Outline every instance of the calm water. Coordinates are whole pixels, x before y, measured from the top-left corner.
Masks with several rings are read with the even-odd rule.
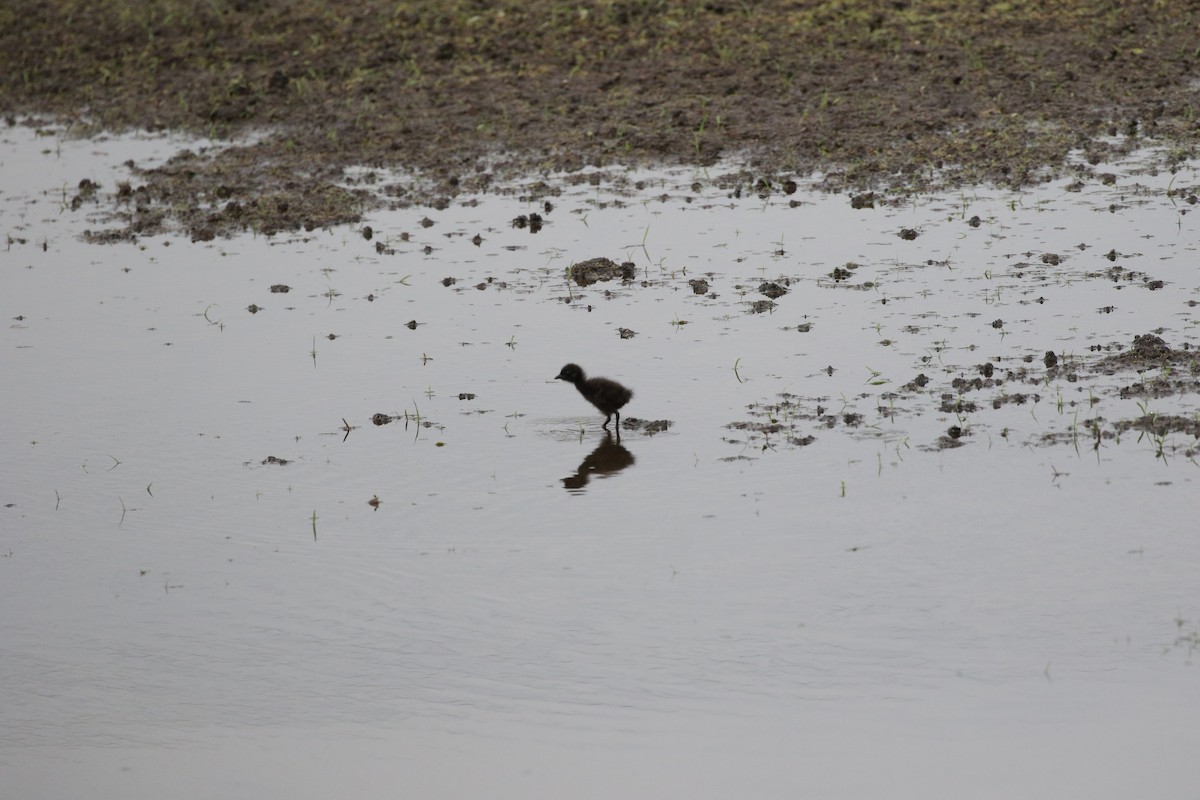
[[[0,506],[0,778],[12,798],[243,797],[1185,797],[1194,793],[1200,615],[1197,465],[1190,435],[1071,441],[1082,420],[1197,414],[1197,394],[1120,398],[1137,374],[1054,376],[969,392],[978,412],[942,408],[950,382],[992,361],[1000,372],[1037,368],[1046,350],[1083,361],[1153,330],[1174,348],[1198,345],[1197,215],[1166,189],[1198,185],[1197,172],[1150,175],[1135,162],[1107,166],[1116,184],[1059,182],[1021,194],[985,189],[888,208],[854,210],[844,195],[729,196],[712,170],[609,176],[547,198],[467,197],[446,209],[402,208],[372,216],[373,240],[352,229],[196,243],[166,236],[106,247],[83,243],[130,158],[151,165],[186,144],[154,137],[80,141],[8,127],[0,135],[0,313]],[[597,414],[555,374],[569,360],[635,388],[627,415],[673,423],[665,433],[606,439]],[[637,263],[637,282],[569,286],[566,267],[596,255]],[[747,313],[765,280],[787,284],[773,311]],[[82,178],[101,184],[101,204],[68,208]],[[534,211],[548,222],[537,234],[510,222]],[[968,428],[958,449],[937,447],[951,426]],[[1138,274],[1132,281],[1103,276],[1114,263]],[[932,379],[924,391],[901,389],[921,373]],[[1027,402],[991,404],[1018,390]],[[844,282],[829,273],[856,263]]]

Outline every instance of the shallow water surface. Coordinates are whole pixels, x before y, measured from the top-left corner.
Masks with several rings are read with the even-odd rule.
[[[10,127],[0,134],[2,282],[0,505],[0,777],[15,797],[542,797],[941,797],[1184,796],[1193,789],[1200,620],[1196,431],[1197,173],[1145,174],[1133,160],[1019,194],[988,189],[856,210],[847,198],[738,185],[714,170],[562,176],[514,195],[462,197],[443,209],[397,207],[370,217],[371,236],[349,229],[193,243],[177,237],[95,246],[82,233],[106,230],[124,160],[159,162],[186,143],[155,138],[79,141]],[[626,427],[607,435],[596,412],[555,374],[568,360],[633,387]],[[636,278],[577,285],[567,268],[594,256],[634,262]],[[414,179],[363,172],[352,180],[378,186]],[[71,209],[85,177],[100,188]],[[537,233],[512,220],[542,215]]]

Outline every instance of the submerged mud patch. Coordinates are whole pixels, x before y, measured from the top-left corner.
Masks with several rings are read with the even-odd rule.
[[[653,420],[647,420],[634,417],[627,417],[622,419],[622,427],[626,430],[642,432],[649,436],[664,432],[668,430],[674,425],[673,421],[665,419]]]
[[[1067,432],[1026,432],[1024,440],[1042,445],[1088,443],[1096,450],[1105,442],[1120,443],[1122,434],[1137,433],[1154,441],[1156,455],[1163,458],[1169,452],[1192,458],[1200,451],[1200,414],[1147,413],[1145,401],[1139,404],[1139,416],[1109,420],[1099,415],[1107,399],[1200,397],[1200,363],[1196,349],[1185,343],[1175,350],[1154,332],[1134,336],[1130,344],[1113,343],[1099,349],[1110,355],[1058,356],[1047,350],[1038,369],[1023,365],[1004,369],[991,362],[960,370],[978,373],[970,377],[962,373],[941,386],[923,372],[894,392],[864,393],[849,401],[843,399],[840,411],[830,414],[829,396],[803,397],[788,393],[749,405],[746,420],[731,422],[726,427],[743,435],[726,437],[727,442],[766,451],[811,444],[815,432],[837,430],[910,444],[903,420],[954,418],[958,422],[917,447],[921,449],[942,450],[962,447],[987,420],[987,411],[1052,402],[1060,415],[1067,408],[1074,420]],[[1083,400],[1064,400],[1063,388],[1087,381],[1097,387]],[[1004,423],[988,426],[1005,439],[1019,434]],[[852,407],[873,409],[868,423],[862,413],[846,410]],[[1122,381],[1130,372],[1140,377],[1133,384]],[[1180,435],[1184,441],[1167,441],[1171,435]],[[974,393],[981,395],[979,402],[968,398]],[[1023,361],[1034,362],[1032,354]]]

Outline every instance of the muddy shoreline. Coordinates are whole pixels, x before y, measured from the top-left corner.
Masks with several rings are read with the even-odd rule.
[[[266,233],[351,223],[383,199],[345,182],[346,166],[406,169],[422,178],[392,188],[388,203],[437,205],[462,193],[507,190],[515,179],[593,166],[733,163],[745,170],[726,179],[730,186],[773,192],[792,179],[814,177],[829,191],[880,191],[881,201],[962,184],[1029,185],[1059,172],[1070,149],[1082,149],[1093,164],[1129,148],[1161,144],[1163,169],[1193,154],[1200,131],[1195,112],[1199,8],[1186,2],[1114,4],[1100,8],[860,2],[841,4],[628,1],[568,7],[552,2],[418,2],[389,7],[369,2],[151,3],[16,0],[0,11],[0,106],[11,125],[33,116],[68,123],[80,135],[101,130],[176,130],[239,143],[214,151],[181,153],[166,166],[138,171],[128,186],[98,187],[123,219],[108,238],[130,238],[178,228],[199,240],[249,230]]]

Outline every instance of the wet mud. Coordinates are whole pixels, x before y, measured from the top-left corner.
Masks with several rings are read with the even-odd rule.
[[[633,281],[638,271],[634,262],[624,262],[619,264],[607,258],[597,257],[573,264],[569,270],[570,278],[578,285],[582,287],[591,285],[597,282],[614,280],[625,281]]]
[[[1200,132],[1195,123],[1195,32],[1200,26],[1200,8],[1188,2],[1110,4],[1102,8],[1034,4],[936,5],[864,2],[847,4],[618,2],[576,7],[548,1],[490,3],[420,1],[393,7],[361,0],[199,4],[14,0],[0,9],[0,107],[11,126],[31,114],[68,122],[80,135],[102,130],[174,130],[211,138],[214,143],[181,151],[164,164],[130,163],[131,179],[114,186],[79,185],[70,207],[106,206],[114,224],[88,234],[97,243],[127,241],[175,230],[198,242],[248,231],[268,235],[355,223],[372,208],[426,205],[437,209],[463,194],[510,191],[527,175],[649,163],[712,166],[722,159],[742,165],[724,180],[736,198],[792,194],[800,180],[814,176],[825,189],[852,192],[856,209],[894,203],[915,192],[987,182],[1007,186],[1035,185],[1062,170],[1068,151],[1083,149],[1092,165],[1145,145],[1162,144],[1164,168],[1193,154]],[[406,171],[410,177],[381,184],[351,170],[366,165]],[[1112,175],[1084,173],[1078,185],[1112,180]],[[531,213],[518,222],[534,233],[543,221]]]

